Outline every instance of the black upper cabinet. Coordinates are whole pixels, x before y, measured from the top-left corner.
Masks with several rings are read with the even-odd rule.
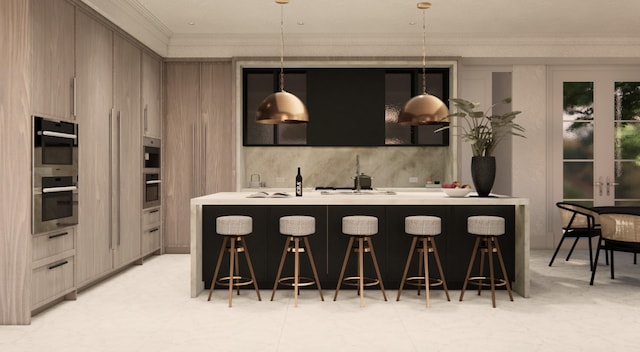
[[[262,100],[279,89],[279,69],[272,68],[260,69],[243,69],[243,100],[244,106],[243,141],[245,146],[289,145],[296,146],[408,146],[416,145],[429,146],[447,146],[449,142],[449,131],[433,133],[441,125],[417,126],[401,126],[397,124],[397,117],[402,105],[412,97],[422,92],[422,69],[348,68],[328,68],[286,69],[284,79],[285,90],[295,95],[305,103],[309,112],[309,122],[305,124],[262,125],[255,122],[255,113]],[[449,69],[427,69],[428,93],[436,96],[448,104],[449,97]]]

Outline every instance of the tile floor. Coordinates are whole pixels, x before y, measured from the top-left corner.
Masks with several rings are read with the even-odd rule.
[[[588,286],[589,274],[586,252],[577,253],[571,261],[558,260],[551,269],[546,265],[552,251],[533,250],[531,262],[531,298],[526,299],[516,295],[514,302],[509,302],[506,292],[499,292],[496,309],[491,308],[490,295],[466,294],[463,302],[458,301],[459,291],[451,291],[452,301],[447,303],[441,291],[432,292],[432,307],[426,310],[422,296],[416,296],[414,291],[405,291],[400,302],[395,301],[396,291],[387,292],[391,301],[385,303],[378,291],[367,291],[365,308],[360,308],[354,291],[342,291],[336,303],[332,301],[333,290],[325,290],[325,302],[320,301],[316,291],[303,291],[298,308],[294,308],[292,290],[278,291],[275,301],[269,302],[270,290],[262,290],[263,302],[258,302],[253,290],[234,297],[233,308],[227,308],[226,290],[215,291],[213,301],[207,302],[205,293],[194,299],[189,298],[189,255],[165,255],[151,258],[144,263],[79,294],[78,300],[64,302],[34,317],[30,326],[0,326],[0,351],[67,351],[205,351],[504,351],[639,351],[638,338],[640,323],[640,265],[633,265],[631,255],[621,254],[616,255],[616,280],[610,280],[607,267],[600,265],[595,285]]]

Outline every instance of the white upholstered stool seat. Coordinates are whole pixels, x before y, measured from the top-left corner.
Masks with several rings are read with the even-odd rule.
[[[255,290],[259,301],[261,300],[257,282],[247,246],[245,237],[252,232],[252,218],[248,216],[236,215],[222,216],[216,218],[216,233],[224,237],[220,250],[211,284],[208,300],[210,300],[216,284],[224,286],[228,286],[229,304],[230,308],[232,305],[233,287],[237,288],[237,292],[239,295],[241,286],[253,284]],[[229,276],[217,278],[225,252],[229,253]],[[250,273],[250,278],[246,278],[240,275],[239,254],[243,251]]]
[[[360,306],[364,307],[364,286],[370,286],[379,285],[385,301],[387,301],[383,283],[371,238],[374,235],[378,233],[378,217],[357,215],[358,216],[346,216],[342,218],[342,233],[350,236],[335,292],[334,301],[336,300],[342,284],[357,286],[360,299]],[[358,276],[344,277],[350,255],[353,251],[358,253]],[[377,279],[369,278],[364,276],[364,253],[370,253]],[[354,247],[354,244],[357,239],[358,245]]]
[[[448,290],[441,264],[434,237],[441,233],[441,218],[433,216],[409,216],[405,218],[405,232],[413,237],[398,292],[397,300],[399,302],[405,283],[418,286],[418,294],[420,294],[420,288],[425,286],[426,306],[430,307],[430,287],[435,286],[443,286],[447,300],[450,301]],[[428,254],[433,253],[436,264],[439,274],[439,279],[433,279],[429,278]],[[422,253],[418,257],[418,276],[411,277],[407,277],[412,258],[415,252]]]
[[[324,299],[318,275],[308,238],[311,235],[315,233],[315,218],[310,216],[284,216],[279,219],[279,230],[281,234],[287,236],[276,277],[271,297],[272,302],[279,284],[289,285],[293,287],[294,293],[294,307],[298,306],[299,287],[309,286],[315,284],[319,292],[322,302]],[[302,277],[300,275],[299,253],[304,253],[305,251],[308,255],[314,278]],[[294,253],[294,276],[282,278],[281,276],[286,257],[288,253]],[[300,246],[300,240],[304,241],[304,246]]]
[[[478,286],[478,295],[480,295],[483,286],[490,286],[492,297],[492,304],[494,308],[496,307],[495,300],[495,287],[500,286],[505,286],[511,301],[513,301],[512,293],[509,279],[506,270],[498,241],[498,237],[505,234],[505,222],[504,218],[496,216],[470,216],[467,220],[467,232],[476,236],[476,239],[463,286],[461,292],[460,301],[462,301],[464,296],[465,290],[469,281]],[[493,253],[497,254],[498,259],[502,274],[502,278],[497,279],[494,274]],[[480,253],[479,276],[470,277],[475,258],[478,252]],[[485,253],[488,254],[489,274],[488,278],[484,273],[484,259]]]

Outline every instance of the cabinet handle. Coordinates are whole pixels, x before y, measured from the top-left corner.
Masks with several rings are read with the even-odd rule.
[[[148,117],[147,119],[148,113],[148,104],[145,104],[144,109],[143,115],[144,117],[144,121],[143,119],[144,125],[144,132],[146,133],[148,130]]]
[[[159,228],[156,228],[149,230],[149,233],[158,232],[159,230]]]
[[[68,264],[68,261],[65,260],[65,261],[52,265],[48,267],[49,270],[56,269],[54,268],[60,267],[64,265]]]
[[[77,120],[77,79],[74,75],[72,82],[73,89],[72,90],[72,114],[73,120]]]
[[[191,129],[192,149],[191,147],[192,154],[191,152],[192,160],[192,165],[191,169],[192,175],[191,183],[192,187],[192,192],[191,196],[193,197],[197,195],[195,190],[196,186],[196,174],[195,170],[196,166],[196,143],[195,139],[196,135],[196,128],[195,124],[193,124]]]
[[[207,140],[207,124],[205,123],[203,127],[202,137],[201,160],[201,164],[200,162],[201,167],[199,173],[203,175],[206,171],[206,162]],[[206,177],[202,177],[201,180],[201,190],[200,195],[202,195],[206,194],[207,190],[206,189]]]
[[[114,170],[113,159],[114,161],[113,152],[114,145],[113,140],[114,136],[113,129],[113,118],[115,114],[115,109],[112,108],[109,115],[109,173],[111,180],[113,179],[114,174]],[[113,227],[114,229],[113,220],[114,211],[113,206],[113,180],[109,183],[109,191],[110,211],[109,215],[111,220],[110,224],[109,235],[109,250],[113,249]]]
[[[157,209],[155,210],[149,211],[149,214],[156,213],[160,211]]]
[[[121,220],[120,216],[121,210],[121,199],[120,195],[121,191],[121,164],[122,156],[121,133],[122,135],[121,128],[121,111],[118,111],[117,121],[118,153],[118,160],[117,183],[117,202],[118,216],[117,241],[117,245],[120,246],[121,242]]]
[[[68,235],[68,232],[62,232],[64,233],[53,234],[48,236],[49,239],[53,239],[58,237],[62,237],[63,236]]]

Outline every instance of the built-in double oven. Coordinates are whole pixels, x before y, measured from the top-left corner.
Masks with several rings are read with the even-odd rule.
[[[74,225],[78,223],[78,126],[74,123],[33,116],[33,170],[32,233],[36,234]]]
[[[143,142],[143,158],[144,162],[143,177],[143,208],[148,208],[158,206],[161,204],[161,184],[160,173],[161,156],[160,152],[161,148],[159,139],[144,137]]]

